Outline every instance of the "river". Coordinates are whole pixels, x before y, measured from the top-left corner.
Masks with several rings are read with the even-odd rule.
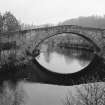
[[[77,72],[81,70],[90,64],[90,63],[94,57],[94,54],[91,52],[83,50],[73,49],[67,49],[59,50],[58,48],[59,52],[55,50],[56,51],[48,52],[46,51],[45,53],[45,51],[41,53],[40,54],[37,58],[37,61],[44,67],[49,70],[53,72],[62,73],[73,73]]]

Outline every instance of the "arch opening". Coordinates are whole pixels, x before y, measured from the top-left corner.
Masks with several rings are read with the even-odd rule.
[[[80,47],[83,43],[85,45],[87,44],[85,40],[86,40],[84,37],[78,36],[74,34],[66,33],[65,34],[67,35],[62,35],[62,32],[61,34],[53,35],[43,39],[43,40],[39,42],[41,43],[38,43],[38,47],[40,51],[40,52],[39,56],[35,56],[37,57],[35,58],[41,66],[45,68],[45,69],[49,71],[63,74],[74,73],[81,71],[82,69],[86,67],[90,64],[94,57],[94,54],[92,49],[91,51],[88,49],[84,49],[78,48],[78,47],[77,45],[75,49],[73,45],[71,49],[71,45],[69,45],[73,42],[69,41],[71,42],[70,44],[67,40],[65,40],[64,37],[68,38],[67,36],[72,39],[73,37],[75,41],[76,39],[77,41],[74,45],[78,44],[78,45],[80,44]],[[89,47],[90,45],[95,51],[96,49],[96,48],[94,49],[93,47],[95,47],[93,43],[91,43],[90,42],[91,41],[86,41],[89,42]],[[81,43],[78,43],[78,39],[79,40],[82,39],[83,41],[81,45]],[[63,43],[63,41],[64,40],[68,42],[66,43],[67,44]],[[72,37],[68,35],[66,34],[68,34],[72,35]],[[63,40],[62,41],[61,38],[62,36]],[[55,40],[57,42],[54,42]],[[62,43],[63,47],[61,45]],[[54,41],[52,41],[53,39]],[[82,47],[84,47],[83,45]],[[56,37],[57,36],[59,37]],[[75,36],[77,37],[74,37]]]
[[[100,48],[98,47],[96,43],[94,43],[92,39],[89,38],[82,34],[74,32],[57,32],[57,33],[50,35],[46,37],[37,43],[33,51],[33,55],[36,51],[37,52],[38,49],[37,49],[40,45],[42,43],[46,40],[51,38],[52,37],[62,34],[65,34],[63,33],[68,34],[73,34],[81,37],[90,43],[94,46],[94,50],[96,50],[93,52],[97,53],[100,52]]]

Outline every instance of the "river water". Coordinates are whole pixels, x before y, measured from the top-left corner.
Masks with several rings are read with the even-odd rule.
[[[60,52],[55,51],[49,52],[43,52],[37,57],[37,61],[44,67],[49,70],[53,72],[61,73],[65,74],[64,73],[66,74],[67,73],[74,73],[79,71],[88,66],[94,57],[94,54],[88,51],[83,50],[71,49],[65,49],[65,51],[60,50]]]
[[[15,85],[10,81],[8,79],[3,82],[3,85],[0,92],[0,105],[11,105],[14,103],[17,105],[63,105],[62,100],[64,100],[65,96],[68,92],[68,90],[72,91],[74,94],[75,92],[74,86],[63,86],[47,84],[43,84],[32,82],[27,81],[23,80],[22,79],[18,81],[16,85]],[[60,48],[50,50],[50,51],[46,48],[44,48],[41,52],[39,56],[36,58],[37,60],[40,64],[41,65],[50,71],[53,72],[65,74],[69,73],[73,73],[81,71],[81,70],[89,65],[92,61],[94,57],[94,53],[93,53],[89,51],[77,49],[58,49]],[[17,103],[19,104],[16,104]]]

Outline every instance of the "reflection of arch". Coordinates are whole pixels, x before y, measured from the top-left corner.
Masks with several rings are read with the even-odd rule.
[[[92,43],[93,47],[94,46],[96,52],[99,52],[100,50],[100,49],[97,45],[97,44],[93,42],[93,40],[89,38],[84,35],[77,32],[68,32],[64,31],[66,32],[59,32],[53,33],[50,35],[46,37],[40,41],[38,43],[35,48],[35,49],[42,43],[46,40],[54,36],[56,36],[63,33],[67,33],[71,34],[69,33],[77,35],[85,39],[89,42]]]
[[[103,81],[105,76],[105,74],[104,69],[103,71],[105,65],[104,64],[103,59],[96,55],[95,55],[91,63],[85,68],[78,72],[70,74],[69,73],[67,74],[63,74],[52,72],[48,70],[41,65],[40,65],[36,59],[33,59],[33,62],[35,65],[34,69],[35,68],[33,71],[34,71],[37,78],[36,80],[35,78],[35,82],[45,83],[49,84],[64,85],[72,85],[70,86],[74,85],[78,85],[86,83],[90,83],[94,82],[93,80],[95,80],[95,82],[96,82]]]

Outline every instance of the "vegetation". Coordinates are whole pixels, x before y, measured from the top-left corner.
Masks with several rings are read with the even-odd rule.
[[[63,99],[63,104],[66,105],[105,105],[105,83],[90,83],[92,84],[87,84],[79,86],[76,86],[75,91],[76,91],[76,95],[74,97],[73,94],[69,91],[68,93],[70,94],[66,95],[66,96],[64,100]]]
[[[10,61],[10,58],[12,60],[14,56],[14,59],[16,59],[16,47],[17,49],[16,41],[17,39],[11,34],[12,35],[8,35],[4,34],[5,35],[0,34],[0,39],[1,37],[0,44],[0,65],[3,64],[4,64],[9,61]],[[19,22],[16,18],[11,12],[8,11],[3,14],[0,14],[0,31],[1,33],[6,32],[16,31],[21,29],[21,26]],[[10,43],[9,37],[12,37],[13,42],[12,40]],[[13,40],[14,38],[16,39],[14,40]]]
[[[84,84],[75,86],[74,87],[75,92],[73,96],[73,93],[70,91],[68,91],[68,93],[63,101],[63,104],[66,105],[105,105],[105,83],[103,82],[97,82],[95,78],[93,77],[92,79],[93,83]],[[97,79],[97,76],[96,77]]]
[[[75,47],[75,45],[77,49],[78,48],[80,47],[86,49],[84,48],[90,49],[88,48],[92,49],[91,48],[93,49],[93,45],[91,44],[83,38],[79,36],[77,36],[74,34],[69,34],[71,35],[67,34],[60,34],[60,35],[52,37],[48,39],[41,43],[43,44],[44,43],[48,45],[48,49],[49,48],[53,49],[53,47],[57,47],[66,48]]]
[[[2,88],[0,85],[0,105],[26,105],[25,100],[26,102],[25,97],[25,93],[23,89],[21,88],[23,87],[17,86],[16,86],[12,83],[9,81],[5,81],[2,86]]]
[[[80,17],[68,20],[65,21],[59,24],[70,25],[76,25],[88,27],[101,28],[105,28],[105,14],[103,17],[99,16],[92,16],[84,17]]]
[[[1,14],[0,15],[0,32],[2,32],[3,28],[3,18]]]
[[[20,23],[19,22],[11,12],[5,12],[2,16],[0,13],[0,32],[11,31],[13,31],[20,30],[21,26],[20,28]]]

